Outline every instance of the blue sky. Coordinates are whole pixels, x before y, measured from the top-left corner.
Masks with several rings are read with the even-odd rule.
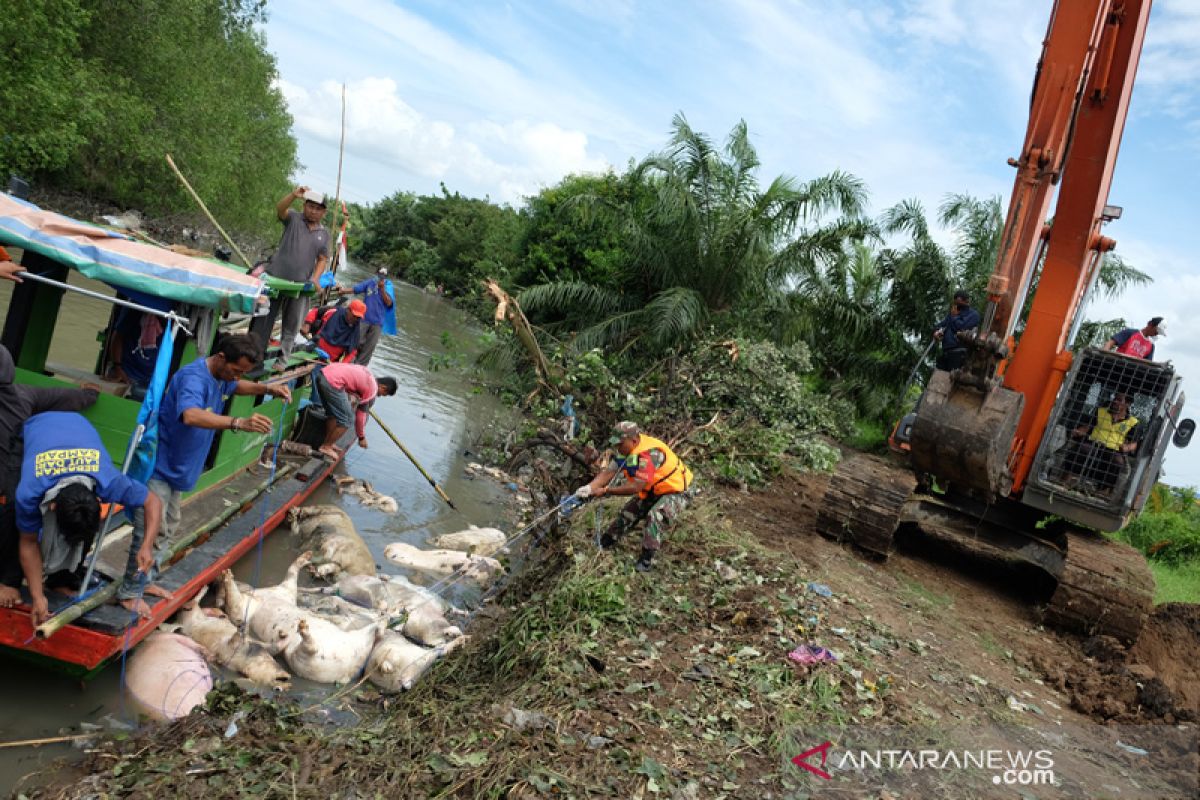
[[[331,193],[336,179],[341,83],[347,84],[348,116],[342,195],[366,203],[400,190],[436,193],[438,186],[513,204],[567,174],[618,169],[662,147],[676,111],[719,142],[739,119],[745,119],[763,162],[762,182],[782,173],[806,179],[844,168],[866,181],[876,213],[902,199],[918,198],[932,215],[948,192],[1009,196],[1013,174],[1005,159],[1020,154],[1030,88],[1051,5],[1050,0],[787,1],[543,0],[520,2],[286,0],[270,3],[266,34],[295,123],[304,182]],[[1124,317],[1139,327],[1154,314],[1166,317],[1170,334],[1158,343],[1158,360],[1173,360],[1191,388],[1190,415],[1200,416],[1200,285],[1194,238],[1200,198],[1200,1],[1160,0],[1154,6],[1110,201],[1125,208],[1124,217],[1105,228],[1127,260],[1156,278],[1152,287],[1128,292],[1119,302],[1095,301],[1088,313],[1094,318]],[[1199,441],[1186,451],[1170,450],[1166,470],[1169,483],[1200,485]]]

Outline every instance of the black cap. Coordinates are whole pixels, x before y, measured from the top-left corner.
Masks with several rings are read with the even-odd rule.
[[[1157,316],[1150,319],[1147,326],[1153,326],[1157,327],[1162,323],[1164,318],[1160,316]]]
[[[969,294],[964,290],[959,290],[955,292],[954,297],[955,300],[961,300],[968,305],[970,301]]]

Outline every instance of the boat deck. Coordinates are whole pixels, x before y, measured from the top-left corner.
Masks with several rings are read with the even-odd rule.
[[[151,618],[138,620],[123,607],[110,603],[97,607],[46,639],[35,638],[27,609],[28,593],[23,587],[24,608],[0,609],[0,653],[50,664],[63,671],[84,676],[96,671],[125,647],[137,643],[219,575],[256,546],[260,539],[286,520],[287,511],[305,501],[312,492],[334,469],[337,464],[317,457],[303,461],[280,458],[273,486],[266,492],[270,469],[259,465],[246,468],[227,481],[189,499],[183,505],[181,531],[193,531],[210,525],[226,513],[232,517],[161,573],[156,583],[174,594],[171,600],[145,596],[152,609]],[[107,574],[121,573],[129,542],[127,531],[104,546],[96,572]],[[52,592],[47,595],[52,614],[72,604],[73,597]],[[338,444],[343,448],[354,443],[352,429]]]

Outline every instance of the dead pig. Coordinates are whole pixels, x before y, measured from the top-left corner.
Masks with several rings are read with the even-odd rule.
[[[481,556],[489,556],[503,548],[506,542],[506,537],[504,533],[496,528],[486,527],[482,528],[471,525],[465,530],[441,535],[433,538],[432,543],[439,548],[462,551]]]
[[[437,549],[425,550],[403,542],[394,542],[385,547],[385,556],[394,563],[432,575],[438,578],[444,578],[456,573],[464,574],[482,585],[488,584],[504,571],[499,561],[485,556],[476,556],[453,550]]]
[[[375,508],[386,513],[394,514],[398,512],[398,503],[394,498],[377,492],[369,482],[349,476],[344,476],[335,481],[339,494],[348,494],[359,499],[361,504],[370,508]]]
[[[195,707],[203,704],[207,694],[214,684],[206,659],[207,653],[201,645],[184,635],[154,631],[134,651],[129,661],[125,681],[130,695],[138,709],[157,721],[171,721],[187,715]]]
[[[354,575],[375,575],[375,562],[369,550],[346,513],[336,506],[320,505],[294,508],[289,514],[293,531],[302,537],[302,547],[314,552],[315,571],[319,576],[334,579],[342,573]]]
[[[469,637],[459,637],[442,646],[434,648],[427,648],[413,643],[400,634],[387,631],[371,653],[367,666],[367,673],[371,682],[384,691],[393,692],[408,691],[416,681],[437,659],[464,644]]]
[[[244,675],[257,685],[273,687],[282,690],[288,688],[290,675],[282,669],[268,651],[264,647],[238,631],[237,627],[222,613],[215,609],[205,610],[198,605],[207,590],[206,586],[193,602],[180,611],[176,619],[184,633],[205,648],[216,663]]]

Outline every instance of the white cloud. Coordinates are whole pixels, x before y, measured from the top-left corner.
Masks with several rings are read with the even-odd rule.
[[[457,127],[449,122],[428,118],[403,100],[392,78],[371,77],[346,84],[346,150],[368,162],[396,167],[412,176],[476,188],[500,201],[513,203],[570,173],[603,171],[609,167],[604,159],[590,153],[587,134],[548,122],[516,119],[505,122],[478,120]],[[281,79],[280,85],[298,130],[336,149],[340,138],[341,87],[330,80],[310,89]]]

